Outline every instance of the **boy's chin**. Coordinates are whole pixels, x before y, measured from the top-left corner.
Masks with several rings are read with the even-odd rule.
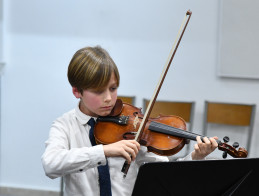
[[[102,116],[107,116],[112,112],[110,111],[104,111],[106,112],[101,112],[97,115]]]

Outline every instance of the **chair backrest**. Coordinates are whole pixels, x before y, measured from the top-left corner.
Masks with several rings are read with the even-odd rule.
[[[203,131],[203,135],[207,135],[208,129],[208,124],[218,124],[227,125],[240,126],[244,126],[248,127],[248,135],[247,137],[246,148],[249,153],[250,147],[255,117],[256,105],[254,104],[249,104],[229,103],[215,102],[209,101],[205,101],[204,114]]]
[[[123,102],[128,103],[132,105],[135,105],[135,96],[117,96],[117,99],[121,99]]]
[[[195,102],[190,102],[172,101],[156,101],[153,107],[151,112],[150,117],[156,117],[160,115],[158,114],[169,115],[176,115],[182,117],[186,122],[190,124],[189,129],[190,132],[192,127],[194,114]],[[144,100],[143,107],[143,111],[146,111],[146,109],[149,103],[149,100],[145,99]]]

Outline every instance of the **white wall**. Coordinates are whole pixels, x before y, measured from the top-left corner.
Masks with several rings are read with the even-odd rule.
[[[3,0],[0,0],[0,73],[1,75],[1,71],[3,64]]]
[[[196,101],[194,128],[195,132],[201,132],[204,100],[245,103],[255,103],[259,106],[259,80],[253,80],[219,78],[216,74],[217,61],[219,14],[219,2],[214,0],[162,0],[158,1],[152,0],[138,1],[100,0],[96,1],[82,0],[54,0],[37,1],[31,0],[16,1],[12,0],[4,0],[4,52],[3,57],[6,64],[2,77],[1,96],[1,156],[0,185],[55,190],[59,190],[59,179],[51,180],[45,177],[40,158],[44,150],[44,142],[47,138],[50,126],[53,120],[76,105],[77,101],[73,96],[66,76],[67,66],[74,52],[81,47],[99,45],[107,49],[118,65],[121,75],[120,95],[136,95],[136,105],[142,107],[142,98],[150,98],[152,94],[186,11],[190,9],[193,13],[191,19],[160,93],[158,99],[163,100],[173,100]],[[257,141],[259,135],[257,131],[259,122],[257,117],[255,124],[254,135],[250,156],[259,156]]]

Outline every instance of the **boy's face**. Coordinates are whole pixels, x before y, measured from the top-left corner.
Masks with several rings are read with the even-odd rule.
[[[100,116],[106,116],[110,114],[116,102],[117,98],[117,90],[118,86],[117,85],[117,81],[114,75],[115,74],[112,74],[109,82],[105,88],[99,91],[100,90],[89,89],[85,90],[84,89],[82,94],[76,90],[73,86],[73,92],[76,97],[81,99],[79,107],[82,112],[87,115],[95,117]]]

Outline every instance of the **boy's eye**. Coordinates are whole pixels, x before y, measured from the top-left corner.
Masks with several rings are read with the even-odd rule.
[[[96,94],[100,94],[105,90],[101,89],[103,90],[90,89],[89,91]]]
[[[116,87],[111,87],[110,89],[112,90],[110,91],[114,91],[118,88]]]
[[[91,89],[93,90],[89,90],[92,92],[96,94],[101,94],[108,89],[103,89],[95,90]],[[111,92],[116,91],[116,89],[119,87],[115,86],[117,87],[110,87],[109,89]]]
[[[104,92],[104,90],[98,90],[94,91],[96,94],[100,94]]]

